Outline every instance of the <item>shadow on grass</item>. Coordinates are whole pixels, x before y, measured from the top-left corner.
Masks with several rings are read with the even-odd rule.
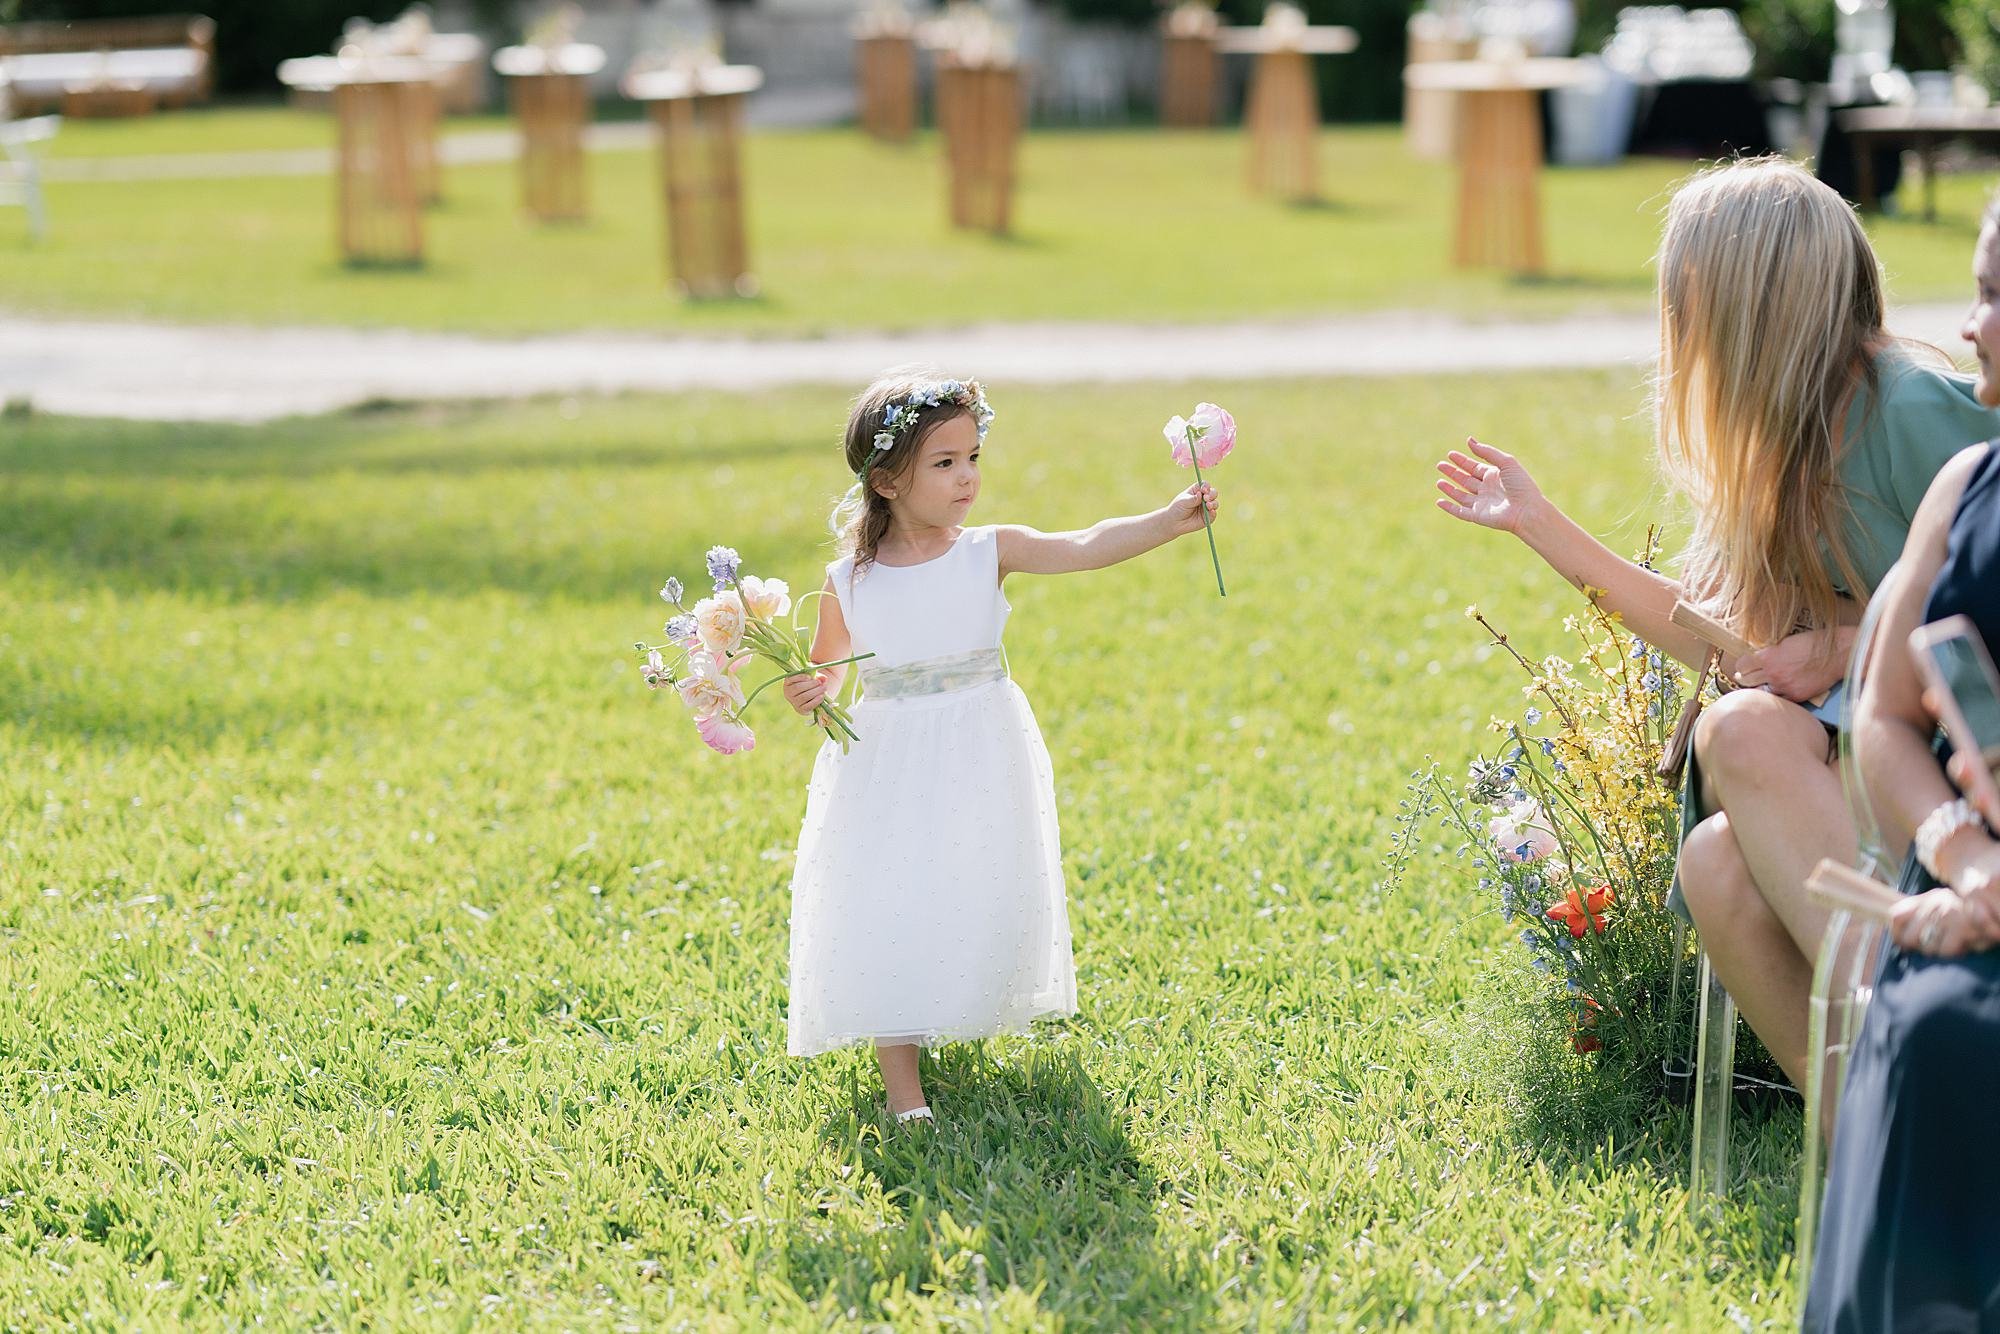
[[[926,1065],[926,1089],[940,1118],[934,1129],[895,1128],[881,1110],[872,1085],[829,1121],[823,1134],[838,1144],[858,1144],[861,1164],[903,1216],[887,1229],[835,1222],[821,1235],[796,1234],[785,1255],[792,1287],[809,1302],[833,1292],[843,1309],[882,1319],[877,1300],[901,1278],[910,1293],[933,1289],[954,1293],[969,1305],[981,1296],[974,1255],[982,1256],[990,1290],[1036,1293],[1039,1310],[1082,1328],[1205,1328],[1215,1306],[1194,1265],[1161,1249],[1154,1210],[1162,1188],[1128,1141],[1121,1118],[1073,1057],[1038,1051],[1015,1064],[997,1064],[980,1047],[949,1047]]]
[[[1601,292],[1606,294],[1651,291],[1657,282],[1651,272],[1637,272],[1621,276],[1559,272],[1553,273],[1511,275],[1507,280],[1507,285],[1524,290],[1563,292]]]
[[[629,405],[593,429],[568,426],[544,406],[519,409],[552,419],[543,431],[532,416],[503,434],[466,429],[468,410],[379,411],[355,417],[282,423],[266,428],[139,428],[113,422],[39,421],[0,446],[0,562],[61,587],[181,592],[235,599],[294,599],[350,589],[374,594],[516,592],[657,587],[659,567],[689,566],[700,550],[690,535],[686,551],[660,550],[640,528],[647,508],[675,495],[677,474],[691,468],[756,467],[795,457],[821,463],[825,442],[770,435],[722,446],[705,433],[654,442]]]
[[[33,430],[10,431],[11,441],[0,437],[0,485],[17,478],[98,476],[119,478],[158,477],[179,481],[314,478],[332,474],[379,475],[438,474],[448,479],[516,471],[738,464],[829,453],[822,440],[769,438],[726,445],[642,440],[623,425],[602,438],[579,439],[572,445],[551,445],[543,435],[532,442],[484,439],[479,446],[443,444],[450,434],[491,419],[496,414],[547,413],[548,401],[530,400],[497,408],[489,404],[416,404],[394,400],[370,400],[344,413],[251,427],[202,424],[167,425],[84,418],[33,418]],[[436,431],[437,443],[418,443],[411,431]],[[613,407],[628,406],[614,399],[601,401]]]
[[[1349,200],[1323,195],[1316,195],[1311,197],[1284,201],[1282,206],[1287,212],[1328,217],[1361,218],[1386,216],[1392,210],[1380,204],[1361,204]]]
[[[1692,1119],[1690,1108],[1662,1106],[1652,1118],[1631,1118],[1588,1134],[1524,1121],[1518,1125],[1524,1159],[1541,1164],[1553,1175],[1559,1193],[1601,1194],[1620,1177],[1637,1178],[1664,1203],[1679,1198],[1714,1259],[1751,1273],[1773,1273],[1793,1255],[1801,1179],[1802,1109],[1797,1096],[1740,1095],[1732,1107],[1726,1186],[1718,1199],[1697,1198],[1690,1192]]]

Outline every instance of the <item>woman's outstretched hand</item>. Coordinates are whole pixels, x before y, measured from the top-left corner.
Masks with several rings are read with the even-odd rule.
[[[1205,509],[1209,523],[1213,521],[1218,511],[1218,498],[1214,487],[1204,482],[1191,486],[1177,496],[1167,508],[1173,532],[1178,537],[1201,531],[1205,527],[1203,515]]]
[[[1469,437],[1466,451],[1454,450],[1436,465],[1440,475],[1438,508],[1456,518],[1499,531],[1519,534],[1526,519],[1546,503],[1538,485],[1518,458]]]

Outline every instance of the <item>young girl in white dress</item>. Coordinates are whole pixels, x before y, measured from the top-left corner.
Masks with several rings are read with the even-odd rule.
[[[857,483],[833,515],[842,554],[829,568],[811,655],[816,663],[872,652],[860,665],[863,699],[852,712],[857,739],[846,752],[829,740],[817,756],[796,857],[791,924],[789,1051],[806,1057],[858,1042],[874,1042],[891,1109],[899,1121],[931,1118],[918,1072],[920,1046],[1023,1031],[1035,1017],[1075,1012],[1075,986],[1050,759],[1025,697],[1007,675],[1000,639],[1010,609],[1000,587],[1010,573],[1057,574],[1108,567],[1203,528],[1202,510],[1217,511],[1214,489],[1198,484],[1150,514],[1103,520],[1087,530],[1049,534],[1018,526],[964,526],[980,488],[980,449],[992,414],[977,383],[900,370],[877,380],[856,401],[845,432],[845,464]],[[786,683],[788,701],[804,716],[841,688],[845,667],[831,667]]]

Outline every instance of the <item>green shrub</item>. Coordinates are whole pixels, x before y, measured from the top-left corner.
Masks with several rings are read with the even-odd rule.
[[[1951,6],[1949,17],[1952,32],[1958,44],[1958,60],[1993,94],[2000,95],[2000,9],[1990,0],[1957,0]]]
[[[348,19],[358,17],[379,22],[396,17],[410,6],[408,0],[201,0],[0,0],[0,19],[7,18],[10,8],[19,20],[82,20],[196,12],[208,15],[216,21],[216,87],[223,93],[270,92],[277,88],[275,69],[283,59],[328,52]],[[499,25],[508,8],[498,0],[481,0],[475,6],[483,25]]]
[[[1757,78],[1789,78],[1807,81],[1825,81],[1829,72],[1834,46],[1835,10],[1831,0],[1745,0],[1738,14],[1756,53],[1754,71]]]

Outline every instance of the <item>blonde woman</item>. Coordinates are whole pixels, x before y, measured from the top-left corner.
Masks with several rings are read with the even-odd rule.
[[[1744,1014],[1788,1073],[1803,1088],[1809,978],[1826,919],[1801,888],[1821,856],[1852,858],[1857,840],[1834,764],[1834,700],[1810,703],[1838,690],[1861,607],[1897,557],[1931,478],[1960,449],[2000,432],[2000,416],[1977,403],[1971,379],[1943,369],[1943,357],[1887,334],[1880,267],[1851,207],[1790,160],[1760,158],[1696,174],[1674,194],[1657,260],[1661,337],[1653,405],[1662,467],[1693,508],[1693,534],[1678,580],[1622,560],[1548,501],[1518,458],[1475,440],[1439,463],[1440,508],[1458,519],[1514,534],[1575,586],[1594,589],[1636,635],[1692,667],[1705,661],[1707,645],[1668,619],[1677,600],[1693,600],[1762,650],[1722,663],[1738,689],[1707,709],[1696,732],[1677,878],[1714,966]]]

